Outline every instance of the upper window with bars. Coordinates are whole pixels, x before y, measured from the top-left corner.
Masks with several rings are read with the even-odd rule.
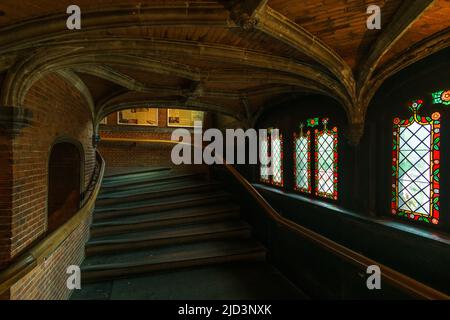
[[[294,189],[298,191],[310,194],[312,190],[311,187],[311,154],[310,150],[311,146],[311,130],[304,131],[304,126],[303,122],[300,126],[300,135],[294,134],[294,174],[295,178],[294,183]]]
[[[423,105],[423,100],[415,100],[408,105],[413,115],[408,119],[395,118],[393,128],[393,147],[392,168],[393,172],[392,201],[391,209],[393,214],[417,221],[433,224],[439,224],[440,202],[440,140],[441,115],[437,111],[428,117],[420,116],[419,112]]]
[[[307,130],[302,122],[300,126],[300,135],[294,134],[294,190],[311,195],[313,189],[316,196],[334,200],[338,200],[338,130],[336,126],[332,130],[328,129],[329,118],[322,119],[323,130],[315,129],[313,134],[309,128],[314,128],[319,126],[320,122],[319,118],[307,119]],[[314,168],[314,175],[312,175],[311,168]],[[313,139],[315,143],[311,146]],[[314,157],[310,156],[314,152]]]
[[[270,181],[269,168],[270,163],[269,162],[270,157],[269,156],[269,137],[266,138],[268,139],[264,139],[260,141],[260,159],[261,163],[260,170],[260,180],[265,183],[269,183]]]
[[[260,142],[261,163],[260,170],[260,179],[262,182],[271,184],[280,187],[284,186],[283,169],[283,138],[282,134],[280,134],[278,129],[273,129],[269,129],[269,134],[266,139],[262,139]],[[271,134],[273,130],[277,131],[275,134]]]
[[[315,181],[316,195],[326,198],[337,200],[338,198],[338,148],[338,130],[336,127],[331,130],[327,127],[330,120],[326,118],[322,121],[324,128],[322,131],[316,130],[315,133]]]

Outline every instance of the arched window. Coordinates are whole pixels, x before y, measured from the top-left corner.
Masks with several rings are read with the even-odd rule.
[[[272,134],[272,129],[268,129],[269,133],[266,139],[260,141],[261,164],[260,169],[260,178],[261,182],[270,184],[281,187],[284,185],[283,172],[283,137],[276,128],[277,134]]]
[[[437,111],[429,117],[420,116],[419,112],[424,103],[421,99],[408,104],[413,115],[408,119],[404,120],[395,117],[393,129],[393,148],[392,167],[393,171],[392,214],[418,221],[435,224],[439,224],[440,200],[440,139],[441,115]]]
[[[315,191],[317,196],[337,200],[338,198],[338,130],[336,127],[331,130],[327,128],[329,121],[326,117],[322,122],[324,127],[323,131],[315,130]]]
[[[280,134],[271,139],[271,153],[273,165],[273,171],[272,184],[278,186],[284,186],[283,175],[283,138],[281,134]]]
[[[328,130],[329,118],[322,119],[323,130],[314,129],[314,137],[309,129],[305,132],[305,126],[302,122],[300,126],[300,135],[294,134],[294,174],[295,178],[294,185],[294,190],[311,195],[313,188],[315,196],[334,200],[338,200],[338,130],[336,126],[332,130]],[[313,128],[318,127],[320,123],[319,118],[307,119],[307,128]],[[312,178],[311,168],[314,168],[314,175]],[[313,148],[311,148],[311,141],[314,140]],[[314,157],[311,156],[311,152],[314,152]]]
[[[294,186],[295,190],[306,193],[310,194],[312,190],[311,183],[311,151],[310,153],[311,145],[311,131],[304,132],[304,126],[303,122],[300,126],[301,129],[299,137],[295,132],[294,137],[294,177],[295,175]]]
[[[269,170],[269,141],[270,139],[268,135],[267,138],[260,141],[260,157],[261,162],[260,171],[260,178],[261,182],[268,183],[270,183],[270,178],[268,170]]]

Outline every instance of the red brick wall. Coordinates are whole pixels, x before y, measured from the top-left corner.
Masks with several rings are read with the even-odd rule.
[[[54,142],[61,137],[72,139],[81,142],[84,150],[85,164],[85,187],[89,183],[95,164],[95,154],[91,141],[93,132],[92,121],[90,117],[89,110],[83,98],[75,88],[56,75],[50,75],[39,81],[31,88],[26,97],[24,105],[33,111],[33,125],[27,128],[13,141],[13,171],[14,181],[13,188],[12,243],[11,253],[12,258],[21,252],[36,239],[47,231],[47,185],[48,161],[51,148]]]
[[[108,174],[109,169],[116,167],[132,167],[136,168],[154,166],[173,166],[170,156],[173,145],[163,144],[153,144],[125,142],[116,142],[100,141],[98,148],[105,160]],[[158,132],[158,128],[150,129],[152,131],[129,131],[125,128],[120,127],[118,130],[101,130],[100,134],[103,139],[108,138],[148,139],[171,140],[171,132]]]
[[[11,235],[11,227],[12,219],[11,215],[12,199],[12,149],[11,140],[2,134],[0,134],[0,268],[10,259]]]
[[[66,272],[68,267],[72,265],[80,265],[84,258],[84,243],[88,240],[89,233],[90,219],[87,219],[76,229],[52,255],[48,257],[46,261],[35,268],[30,273],[15,284],[10,290],[10,300],[59,300],[68,299],[72,292],[67,287],[66,283],[69,276]]]
[[[107,169],[106,174],[118,167],[128,167],[139,168],[159,166],[166,166],[170,167],[174,166],[171,160],[171,155],[172,145],[161,143],[155,143],[149,144],[145,143],[119,142],[115,142],[101,141],[98,148],[105,160]],[[142,139],[171,140],[172,131],[177,128],[167,127],[167,109],[159,109],[158,116],[159,127],[150,127],[117,125],[117,113],[110,114],[107,119],[107,125],[100,126],[100,135],[102,139],[113,138]]]
[[[107,175],[110,170],[119,167],[124,167],[141,168],[163,166],[172,167],[173,165],[170,158],[172,147],[171,145],[163,144],[144,144],[122,143],[112,143],[104,142],[99,146],[99,150],[104,158],[107,166]]]
[[[48,163],[50,151],[53,144],[60,139],[72,141],[80,143],[84,151],[84,188],[88,185],[91,179],[95,164],[95,151],[92,145],[93,126],[89,110],[84,99],[80,94],[77,89],[56,74],[51,74],[36,82],[29,91],[24,102],[24,106],[33,112],[33,120],[30,126],[25,128],[10,144],[13,156],[7,158],[12,172],[11,195],[10,208],[5,208],[6,204],[0,205],[0,226],[0,244],[3,249],[3,263],[23,253],[32,243],[46,234],[47,228],[47,193]],[[65,269],[68,263],[75,264],[80,262],[84,251],[84,242],[86,238],[87,226],[75,231],[61,248],[50,257],[44,265],[40,265],[27,276],[18,282],[11,290],[11,298],[40,298],[44,299],[65,298],[68,294],[60,280],[65,276]],[[0,137],[0,151],[8,156],[7,143]],[[10,220],[10,226],[6,230],[2,225],[8,225]],[[2,172],[2,176],[9,177]]]

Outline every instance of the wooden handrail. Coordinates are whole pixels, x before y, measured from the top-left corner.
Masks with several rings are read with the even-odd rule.
[[[246,190],[269,217],[277,223],[298,234],[312,242],[318,245],[337,256],[364,270],[373,265],[377,265],[382,271],[382,276],[387,282],[413,297],[420,299],[433,300],[449,300],[450,296],[426,285],[403,274],[362,255],[321,235],[294,222],[281,216],[249,182],[231,165],[225,164],[227,170]]]
[[[100,189],[104,174],[105,168],[105,161],[97,151],[96,158],[100,165],[96,181],[88,200],[84,204],[82,208],[78,212],[59,228],[42,239],[24,254],[20,256],[11,264],[5,269],[0,272],[0,295],[7,291],[10,287],[44,261],[61,246],[61,245],[69,236],[91,213],[95,205],[98,193]]]
[[[370,266],[375,265],[379,266],[382,271],[383,278],[390,284],[415,298],[430,300],[450,300],[450,296],[426,285],[399,272],[333,241],[284,217],[277,212],[253,186],[253,185],[244,178],[233,166],[228,164],[222,159],[226,169],[235,179],[251,196],[265,213],[268,217],[280,225],[290,230],[316,244],[333,254],[363,270]],[[126,142],[159,143],[176,144],[179,142],[168,140],[140,139],[112,138],[107,138],[102,140],[114,142]]]
[[[153,144],[151,143],[158,144],[156,143],[167,144],[171,144],[175,145],[181,143],[172,140],[156,139],[146,139],[138,138],[134,139],[126,138],[111,138],[107,137],[109,138],[101,138],[100,142],[101,141],[110,142],[123,142],[140,143]],[[193,144],[186,143],[182,143],[181,144],[187,145],[191,145]]]

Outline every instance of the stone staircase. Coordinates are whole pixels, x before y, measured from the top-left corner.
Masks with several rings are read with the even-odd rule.
[[[86,258],[82,266],[82,283],[89,283],[128,277],[160,271],[241,261],[265,261],[265,250],[263,246],[251,238],[251,227],[240,219],[240,207],[232,201],[232,196],[221,190],[220,183],[209,180],[204,173],[193,173],[159,168],[154,170],[111,176],[104,179],[94,214],[91,229],[91,237],[86,246]]]

